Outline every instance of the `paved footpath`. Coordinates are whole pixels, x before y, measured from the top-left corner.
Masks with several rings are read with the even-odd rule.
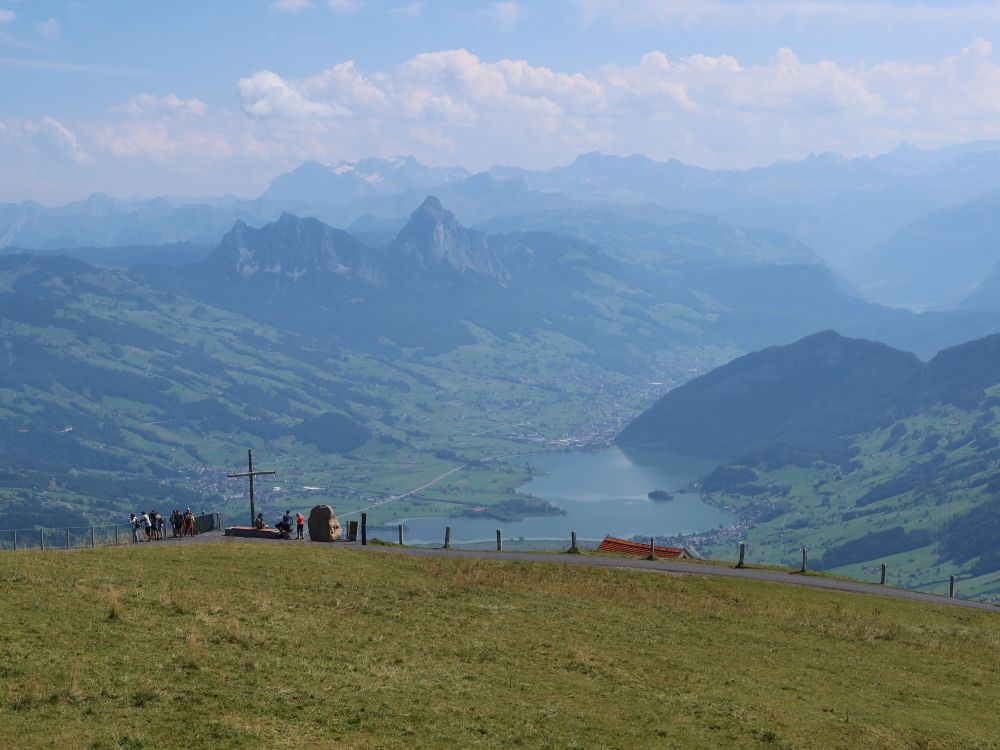
[[[761,581],[833,591],[903,599],[937,605],[1000,612],[1000,607],[986,602],[967,600],[854,581],[751,568],[740,569],[714,564],[668,560],[650,560],[589,555],[551,554],[524,552],[499,552],[484,550],[450,549],[372,545],[363,546],[357,543],[336,542],[324,545],[335,549],[350,550],[364,553],[421,557],[445,557],[463,559],[491,560],[562,565],[577,565],[636,570],[668,574],[696,575]],[[215,542],[240,543],[288,544],[295,542],[225,537],[211,532],[184,542],[207,543]]]

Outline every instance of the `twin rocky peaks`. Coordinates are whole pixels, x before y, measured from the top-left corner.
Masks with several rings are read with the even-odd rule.
[[[368,247],[346,232],[333,228],[314,218],[300,218],[286,212],[274,223],[256,229],[239,220],[225,236],[210,262],[229,274],[244,278],[272,274],[295,280],[310,275],[338,274],[374,282],[386,277],[430,272],[469,275],[491,279],[504,286],[511,277],[484,233],[468,229],[435,197],[429,196],[413,213],[407,223],[390,244],[382,248]]]

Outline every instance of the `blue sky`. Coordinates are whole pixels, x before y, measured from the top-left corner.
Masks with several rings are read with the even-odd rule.
[[[99,191],[120,195],[258,193],[272,176],[308,158],[326,161],[408,153],[429,164],[459,163],[476,170],[498,163],[545,167],[567,162],[580,152],[640,153],[710,166],[749,166],[826,150],[853,155],[885,151],[904,141],[927,147],[1000,135],[1000,65],[992,45],[1000,42],[1000,2],[927,2],[827,0],[574,0],[487,2],[443,0],[262,0],[182,2],[60,2],[0,0],[0,200],[35,199],[50,205]]]

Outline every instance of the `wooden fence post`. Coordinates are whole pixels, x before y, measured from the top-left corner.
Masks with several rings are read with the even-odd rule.
[[[444,549],[450,549],[451,531],[451,527],[449,526],[445,528]]]
[[[649,554],[648,559],[653,560],[655,559],[655,546],[654,541],[655,543],[654,537],[650,537],[649,548]]]
[[[114,544],[117,546],[119,543],[119,528],[117,524],[114,527]]]
[[[808,550],[806,547],[802,547],[802,564],[801,568],[800,573],[806,573],[808,568]]]
[[[502,533],[500,529],[497,529],[496,532],[497,552],[502,551]]]
[[[949,597],[954,599],[955,589],[955,576],[951,574],[949,582]]]
[[[401,522],[398,526],[398,533],[399,545],[402,546],[404,545],[404,530],[403,525]]]
[[[739,542],[739,557],[738,562],[736,566],[738,568],[743,568],[745,559],[745,542]]]
[[[883,563],[881,565],[881,579],[880,581],[881,585],[885,585],[887,576],[887,564]]]
[[[570,552],[578,552],[579,550],[577,542],[577,535],[576,531],[571,531],[571,543]]]
[[[13,551],[17,550],[17,529],[13,530]]]
[[[44,529],[40,527],[39,531],[39,535],[40,549],[43,550],[45,549],[44,540]]]
[[[70,550],[70,530],[68,527],[66,530],[66,548]]]
[[[367,545],[367,514],[362,512],[361,517],[361,543],[363,546]]]
[[[95,527],[92,526],[90,530],[91,530],[91,543],[92,549],[97,547],[96,546],[96,536]]]

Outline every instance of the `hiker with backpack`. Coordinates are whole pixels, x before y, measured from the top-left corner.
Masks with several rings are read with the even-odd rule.
[[[173,538],[180,538],[182,535],[182,531],[184,523],[182,514],[179,510],[175,508],[170,517]]]
[[[195,534],[195,520],[194,515],[190,508],[187,508],[183,516],[183,521],[184,523],[182,536],[187,536],[189,535],[193,537]]]
[[[280,535],[282,539],[290,540],[291,539],[290,535],[292,526],[292,517],[289,509],[286,511],[279,524]]]
[[[132,532],[132,543],[139,543],[140,540],[139,535],[139,529],[141,525],[140,519],[133,513],[131,513],[129,522]]]

